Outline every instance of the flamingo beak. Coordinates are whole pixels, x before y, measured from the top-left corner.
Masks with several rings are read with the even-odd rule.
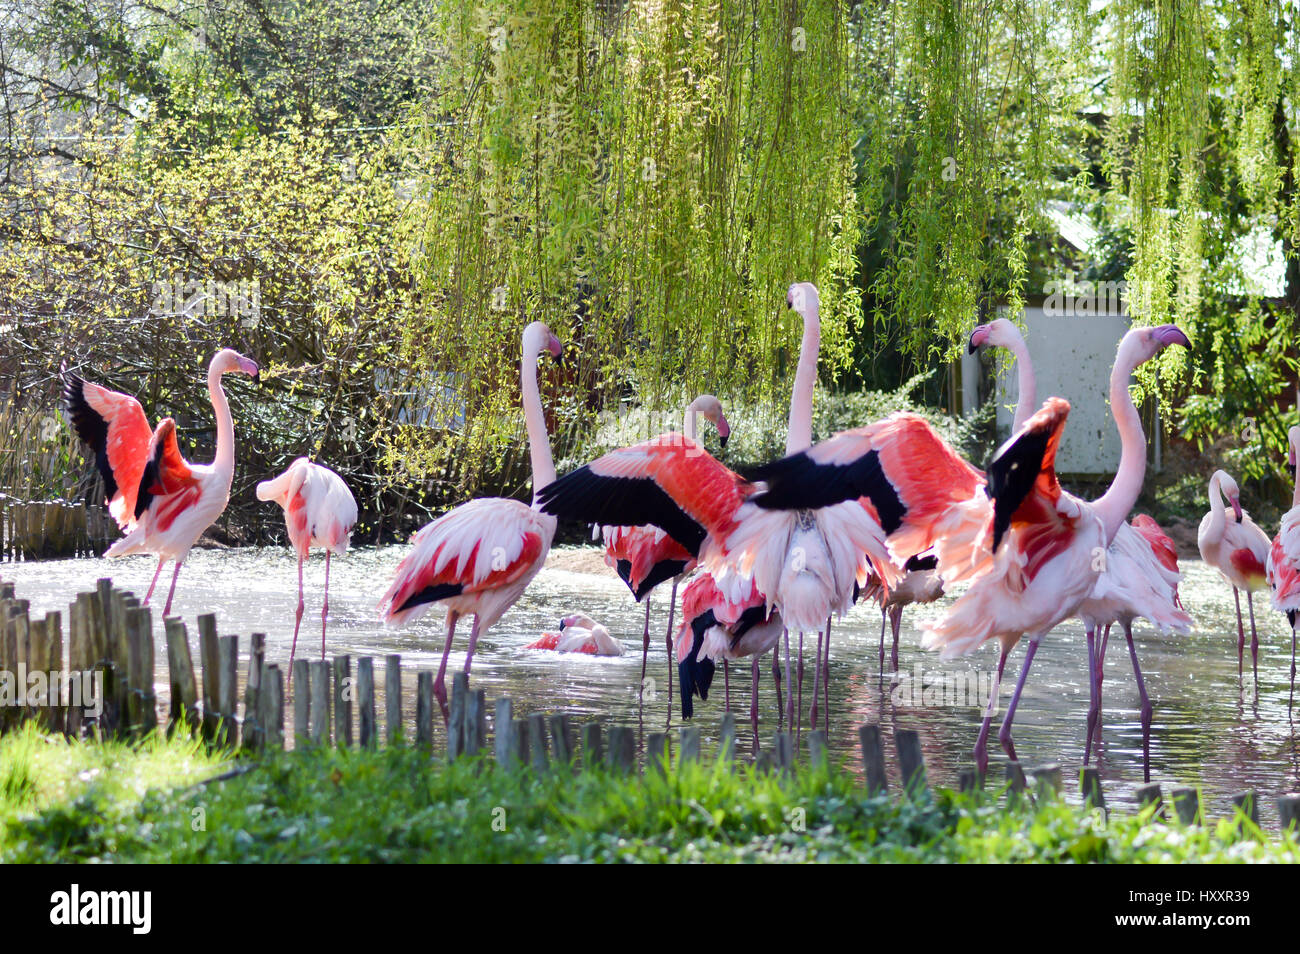
[[[563,356],[563,347],[560,341],[555,335],[551,335],[548,344],[548,349],[560,367],[564,367]]]
[[[1191,349],[1191,343],[1188,337],[1178,326],[1170,324],[1155,327],[1152,332],[1152,338],[1162,346],[1176,345]]]
[[[1242,518],[1242,510],[1238,497],[1235,496],[1230,499],[1230,503],[1234,513],[1237,522],[1241,522]]]
[[[561,618],[559,622],[559,628],[562,633],[567,623],[567,619]]]
[[[973,354],[986,342],[989,333],[989,329],[987,325],[978,325],[972,332],[968,341],[968,353]]]
[[[720,414],[717,424],[718,433],[719,435],[720,447],[725,448],[727,444],[730,434],[730,427],[725,415]]]
[[[253,378],[254,383],[260,385],[260,369],[257,363],[246,357],[241,356],[238,360],[238,370],[249,375]]]

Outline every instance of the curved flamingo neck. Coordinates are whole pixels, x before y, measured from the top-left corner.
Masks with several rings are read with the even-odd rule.
[[[1209,495],[1211,510],[1211,520],[1207,532],[1211,539],[1221,539],[1225,531],[1226,519],[1225,508],[1221,486],[1221,481],[1218,471],[1212,476],[1209,486]]]
[[[521,393],[529,442],[534,494],[555,480],[556,474],[541,402],[537,376],[539,347],[529,347],[530,342],[525,341],[523,357],[521,363]]]
[[[693,441],[698,440],[698,427],[697,420],[698,412],[696,406],[696,402],[693,401],[685,410],[683,425],[683,435]]]
[[[1110,404],[1121,438],[1121,459],[1116,475],[1107,491],[1093,506],[1094,512],[1102,519],[1108,546],[1136,503],[1144,482],[1146,462],[1146,442],[1138,413],[1129,390],[1129,378],[1139,362],[1132,354],[1132,349],[1122,346],[1112,370],[1110,382]]]
[[[1017,367],[1018,387],[1018,397],[1012,425],[1013,432],[1017,432],[1037,409],[1036,390],[1036,380],[1029,352],[1024,340],[1018,329],[1012,326],[1015,333],[1012,341],[1007,346],[1015,358]]]
[[[216,450],[213,466],[217,471],[229,477],[233,476],[235,457],[233,420],[227,399],[221,384],[223,371],[218,367],[215,355],[208,369],[208,387],[216,424]]]
[[[800,353],[790,407],[786,451],[787,455],[807,449],[812,443],[812,405],[816,379],[820,339],[819,309],[814,305],[807,305],[803,315],[804,325]]]

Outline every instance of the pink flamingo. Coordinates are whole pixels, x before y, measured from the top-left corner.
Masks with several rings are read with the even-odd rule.
[[[1257,688],[1258,678],[1258,638],[1253,609],[1253,592],[1268,586],[1266,563],[1270,549],[1269,537],[1241,509],[1239,488],[1234,479],[1221,469],[1213,474],[1209,483],[1210,512],[1203,518],[1198,530],[1198,548],[1204,561],[1215,568],[1232,587],[1238,624],[1238,639],[1239,677],[1242,673],[1245,639],[1239,592],[1246,591],[1251,627],[1252,662]],[[1232,508],[1231,518],[1225,511],[1223,500],[1225,494]]]
[[[604,527],[605,563],[615,570],[628,587],[637,602],[645,601],[645,622],[639,704],[642,706],[650,641],[650,593],[662,582],[672,580],[669,620],[666,641],[670,669],[668,683],[668,704],[670,721],[672,702],[672,631],[678,584],[697,565],[694,557],[679,543],[656,527],[644,525]],[[698,440],[697,416],[702,415],[717,428],[721,446],[725,447],[731,431],[720,401],[712,395],[699,396],[686,407],[682,433],[692,441]]]
[[[175,420],[164,417],[152,432],[140,403],[135,398],[86,381],[63,369],[65,409],[80,439],[95,452],[96,463],[103,480],[109,512],[126,535],[107,550],[109,558],[144,552],[158,556],[158,564],[143,605],[148,605],[166,560],[174,560],[175,568],[163,614],[169,616],[180,569],[192,546],[227,507],[235,463],[233,419],[220,380],[225,373],[245,373],[260,381],[258,364],[231,349],[220,349],[210,361],[207,378],[216,424],[216,455],[211,465],[193,464],[181,457],[176,440]]]
[[[539,639],[523,648],[531,650],[541,650],[613,657],[624,655],[625,650],[621,641],[613,637],[605,627],[584,614],[574,614],[561,619],[558,632],[545,632]]]
[[[903,609],[907,606],[917,604],[928,604],[941,598],[944,593],[943,581],[937,570],[937,558],[932,552],[911,557],[903,564],[904,574],[900,582],[891,590],[886,592],[874,575],[863,592],[865,597],[876,601],[881,605],[882,621],[879,648],[879,661],[882,674],[884,666],[886,624],[890,625],[892,631],[891,670],[897,674],[899,666],[899,647]]]
[[[1279,532],[1272,542],[1267,558],[1266,571],[1272,594],[1272,602],[1275,608],[1285,613],[1292,630],[1292,657],[1290,675],[1289,715],[1293,710],[1295,681],[1297,672],[1296,655],[1296,631],[1297,613],[1300,609],[1300,478],[1298,476],[1293,494],[1292,507],[1282,516]],[[1300,427],[1292,426],[1288,432],[1288,463],[1294,476],[1297,472],[1297,449],[1300,445]]]
[[[284,473],[273,479],[257,483],[256,494],[260,501],[273,501],[283,508],[290,543],[296,552],[298,560],[298,598],[289,668],[291,677],[299,629],[304,612],[303,566],[312,546],[323,547],[326,555],[324,596],[321,613],[322,631],[322,660],[325,656],[325,642],[329,603],[328,594],[331,555],[345,555],[350,543],[350,536],[358,515],[357,504],[347,485],[337,473],[302,456],[295,460]]]
[[[1002,644],[997,674],[974,753],[981,772],[987,769],[986,742],[1008,653],[1023,636],[1030,636],[1025,662],[998,738],[1009,756],[1016,758],[1011,732],[1015,711],[1040,639],[1060,621],[1074,614],[1096,584],[1104,552],[1139,495],[1145,471],[1145,439],[1127,384],[1133,370],[1170,344],[1189,345],[1187,337],[1174,325],[1131,329],[1120,343],[1111,379],[1111,404],[1121,433],[1123,452],[1115,481],[1099,501],[1088,503],[1063,491],[1055,477],[1054,460],[1070,404],[1052,397],[994,457],[987,476],[987,495],[975,493],[985,478],[960,458],[916,415],[896,415],[879,424],[841,433],[804,453],[757,470],[752,476],[766,480],[768,489],[754,500],[758,506],[814,507],[848,497],[870,495],[897,559],[934,549],[944,584],[971,578],[971,586],[941,620],[926,625],[922,647],[940,649],[944,659],[967,653],[994,637]]]
[[[449,718],[444,677],[459,617],[472,613],[474,617],[464,669],[468,675],[479,637],[516,602],[544,564],[556,529],[556,519],[536,507],[508,498],[481,498],[463,504],[422,528],[413,539],[413,549],[399,564],[393,582],[379,603],[381,615],[390,625],[403,623],[423,615],[434,603],[444,603],[448,608],[445,645],[434,687],[445,720]],[[556,478],[537,381],[538,354],[547,350],[558,359],[563,347],[543,322],[528,324],[522,336],[521,389],[530,449],[535,498]]]

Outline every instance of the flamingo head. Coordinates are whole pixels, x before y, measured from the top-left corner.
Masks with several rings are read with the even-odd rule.
[[[562,618],[559,622],[559,629],[563,632],[567,627],[574,626],[584,629],[590,630],[594,629],[597,625],[594,620],[584,614],[572,614]]]
[[[1297,447],[1300,446],[1300,426],[1292,426],[1288,432],[1288,466],[1294,479],[1297,466]]]
[[[523,350],[525,354],[539,354],[544,351],[548,351],[558,361],[562,360],[563,347],[559,339],[550,330],[546,324],[540,321],[536,321],[529,324],[525,329],[523,336]]]
[[[1019,329],[1009,319],[999,318],[990,322],[976,326],[971,333],[968,342],[968,353],[975,353],[981,346],[988,345],[999,347],[1010,347],[1017,342],[1023,342],[1023,337]]]
[[[723,411],[722,405],[719,399],[713,395],[705,394],[697,397],[692,403],[691,408],[714,424],[717,429],[721,446],[725,448],[730,434],[730,427]]]
[[[793,283],[789,288],[787,294],[787,307],[796,310],[802,315],[817,315],[819,308],[819,293],[815,285],[809,282]]]
[[[1142,329],[1138,329],[1145,346],[1143,350],[1144,360],[1151,357],[1168,346],[1175,345],[1186,348],[1191,348],[1190,338],[1177,326],[1172,324],[1165,324]]]
[[[256,384],[260,384],[260,369],[256,362],[234,350],[226,347],[214,355],[209,369],[223,375],[229,373],[242,373],[251,376]]]
[[[1240,494],[1239,487],[1235,479],[1224,471],[1220,470],[1215,473],[1214,478],[1217,478],[1220,490],[1232,508],[1236,521],[1240,523],[1243,513],[1239,500]]]

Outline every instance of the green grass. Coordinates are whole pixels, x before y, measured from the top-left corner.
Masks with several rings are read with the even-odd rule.
[[[869,797],[841,772],[805,771],[793,779],[697,764],[635,780],[597,772],[535,774],[499,771],[487,761],[465,760],[446,767],[405,746],[378,752],[307,750],[270,757],[241,774],[198,785],[231,767],[190,740],[151,741],[139,747],[53,741],[27,731],[0,740],[0,860],[8,862],[65,861],[167,862],[594,861],[1155,862],[1298,861],[1300,847],[1294,839],[1241,833],[1228,821],[1196,830],[1126,814],[1110,818],[1059,803],[1010,809],[991,796],[973,798],[941,791],[916,803]]]

